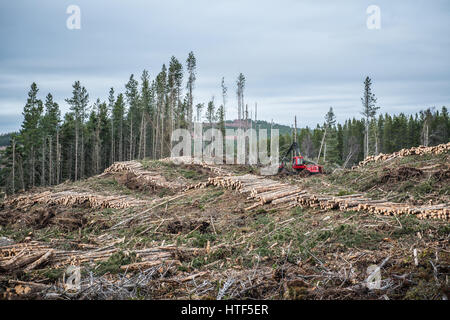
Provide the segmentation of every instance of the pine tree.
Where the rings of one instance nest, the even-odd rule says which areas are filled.
[[[61,171],[60,180],[75,179],[75,173],[78,172],[74,169],[75,167],[76,160],[74,156],[75,152],[75,140],[76,122],[75,117],[73,111],[65,114],[63,123],[60,130],[61,134],[61,141],[60,145],[61,157]]]
[[[167,144],[171,146],[170,136],[173,131],[176,127],[180,127],[182,108],[180,108],[181,103],[180,99],[183,74],[183,67],[181,63],[173,56],[172,57],[169,64],[168,77],[168,87],[169,103],[168,107],[169,113],[169,121],[166,134],[167,140]]]
[[[58,173],[60,164],[59,153],[58,151],[60,147],[59,144],[59,133],[61,122],[61,113],[59,107],[57,103],[53,101],[53,96],[49,93],[46,98],[45,105],[45,114],[42,119],[42,132],[44,136],[44,144],[47,144],[48,155],[44,155],[44,159],[48,164],[48,179],[47,183],[50,185],[57,183],[59,183],[58,178]]]
[[[213,127],[214,120],[215,122],[216,120],[216,115],[214,101],[214,97],[212,97],[212,98],[208,103],[205,116],[211,128]]]
[[[139,147],[138,154],[138,158],[141,159],[145,157],[147,153],[147,138],[148,136],[147,131],[148,120],[152,119],[153,115],[153,108],[154,98],[151,85],[150,83],[148,71],[144,70],[141,77],[141,84],[140,103],[141,107],[140,107],[142,115],[141,117],[140,132]]]
[[[324,151],[324,161],[328,160],[330,162],[335,163],[339,161],[339,155],[337,135],[336,124],[336,118],[332,107],[331,106],[328,112],[325,117],[325,127],[326,129]]]
[[[85,127],[86,135],[86,156],[88,165],[86,171],[87,176],[91,176],[98,173],[99,161],[99,130],[98,107],[100,103],[99,98],[94,104],[92,109],[89,115],[88,120]]]
[[[188,78],[186,86],[187,92],[187,99],[186,104],[187,114],[186,116],[188,124],[188,128],[192,131],[193,115],[193,100],[194,102],[193,95],[193,90],[195,86],[196,76],[196,59],[193,52],[190,52],[186,62],[187,66]]]
[[[39,128],[40,121],[43,110],[43,106],[42,101],[37,98],[38,90],[36,83],[32,83],[28,96],[27,102],[22,113],[24,118],[20,134],[23,138],[24,146],[24,155],[28,165],[28,169],[27,171],[29,179],[28,185],[34,188],[36,179],[36,161],[38,157],[38,154],[42,140],[41,137],[41,132]]]
[[[139,108],[139,102],[138,81],[135,80],[132,73],[129,80],[125,86],[126,90],[125,94],[127,99],[128,106],[127,123],[129,128],[128,145],[128,160],[134,159],[136,154],[136,140],[137,142],[136,133],[136,127],[137,129],[140,122],[140,118],[141,114]]]
[[[239,126],[242,119],[244,111],[244,98],[245,80],[246,82],[245,76],[241,73],[240,73],[237,80],[237,89],[236,94],[237,92],[238,106],[238,114]]]
[[[108,112],[108,105],[104,102],[97,101],[98,110],[97,117],[98,121],[96,131],[97,136],[96,141],[98,144],[98,155],[97,172],[99,173],[105,169],[108,165],[108,156],[110,152],[111,140],[111,135],[110,122]]]
[[[14,135],[11,140],[12,150],[12,175],[11,179],[12,183],[12,194],[14,194],[16,189],[15,188],[15,181],[16,177],[15,173],[16,161],[16,144],[17,142]]]
[[[383,153],[389,153],[393,152],[394,148],[392,139],[393,131],[393,127],[392,118],[390,115],[386,114],[384,119],[385,125],[384,123],[383,138]]]
[[[73,85],[72,98],[65,100],[70,106],[70,110],[74,113],[75,127],[75,169],[74,176],[75,182],[80,176],[83,177],[84,175],[84,164],[85,160],[84,147],[84,124],[86,116],[87,107],[89,102],[89,95],[84,86],[83,88],[78,80]],[[79,140],[81,131],[81,148]],[[80,159],[80,167],[77,165]],[[81,151],[79,154],[79,148],[80,147]]]
[[[111,87],[109,92],[108,101],[108,111],[110,115],[110,120],[111,126],[110,124],[111,132],[111,136],[110,157],[110,164],[114,163],[116,159],[116,142],[115,138],[116,134],[115,134],[114,111],[115,99],[114,92],[114,88]]]
[[[114,128],[116,128],[115,133],[114,140],[116,144],[114,148],[115,154],[115,159],[118,159],[118,161],[124,161],[124,123],[125,105],[124,98],[121,92],[117,97],[116,101],[113,108],[113,112],[112,112]]]
[[[366,77],[364,84],[364,93],[363,98],[361,98],[362,103],[363,107],[363,111],[361,113],[365,118],[365,144],[364,155],[366,158],[369,154],[369,133],[370,121],[375,117],[376,111],[380,108],[375,105],[377,101],[374,94],[372,92],[371,85],[372,87],[372,82],[370,78]]]
[[[224,122],[226,119],[226,111],[227,93],[228,89],[225,84],[225,79],[226,78],[222,77],[221,85],[222,95],[223,114]]]
[[[218,123],[218,127],[222,134],[223,140],[224,143],[225,141],[225,114],[223,105],[219,105],[221,106],[217,109],[217,112],[215,118],[216,119]]]
[[[167,70],[165,65],[163,64],[161,72],[157,75],[156,80],[156,98],[157,100],[156,105],[157,109],[156,116],[155,151],[159,156],[159,158],[163,158],[165,154],[164,152],[165,136],[165,124],[169,116],[168,112],[167,91]]]

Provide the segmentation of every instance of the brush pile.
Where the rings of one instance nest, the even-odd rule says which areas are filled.
[[[120,251],[118,248],[110,245],[85,251],[81,250],[74,250],[70,251],[51,248],[47,243],[32,241],[27,243],[21,243],[8,245],[0,247],[0,272],[16,272],[20,270],[29,271],[45,266],[58,267],[69,265],[79,265],[85,262],[105,261],[114,254]],[[163,246],[127,252],[128,255],[135,254],[139,262],[121,266],[121,269],[134,270],[144,269],[165,263],[172,263],[179,264],[180,262],[171,258],[176,251],[181,249],[174,246]]]
[[[380,183],[395,182],[409,180],[412,178],[419,177],[423,175],[425,173],[421,170],[416,168],[403,166],[396,169],[384,168],[382,177],[380,179]]]
[[[408,149],[401,149],[400,151],[389,154],[384,154],[382,153],[378,155],[374,156],[370,156],[365,159],[358,164],[359,165],[352,168],[353,169],[359,167],[361,167],[373,162],[384,161],[392,160],[396,158],[400,158],[413,155],[426,155],[430,154],[437,155],[447,153],[450,151],[450,143],[445,144],[441,144],[436,146],[427,147],[423,146],[415,147]]]

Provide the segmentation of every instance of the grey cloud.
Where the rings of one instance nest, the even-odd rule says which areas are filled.
[[[340,120],[359,115],[363,79],[367,74],[372,77],[382,111],[412,113],[429,106],[449,105],[450,61],[447,56],[450,48],[450,21],[448,17],[450,6],[448,1],[366,1],[266,1],[208,0],[130,1],[76,1],[82,12],[82,30],[70,31],[65,28],[66,7],[74,1],[33,1],[17,0],[0,2],[0,105],[5,105],[9,109],[1,108],[0,114],[20,114],[30,84],[34,81],[38,83],[42,98],[50,91],[66,112],[64,99],[70,95],[72,81],[79,80],[88,88],[92,101],[98,97],[105,100],[110,86],[121,92],[130,74],[138,76],[145,67],[154,76],[173,54],[183,62],[189,51],[194,50],[198,61],[197,102],[220,96],[220,79],[225,76],[229,89],[229,116],[236,114],[235,80],[238,73],[243,72],[247,79],[245,98],[251,106],[257,100],[260,117],[290,124],[294,113],[303,113],[305,124],[312,125],[321,121],[329,107],[333,106]],[[382,30],[372,31],[366,28],[366,7],[375,3],[381,7]]]

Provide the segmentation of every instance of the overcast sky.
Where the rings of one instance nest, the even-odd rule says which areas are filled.
[[[450,99],[450,18],[450,4],[449,0],[423,1],[391,0],[319,1],[205,0],[125,1],[113,0],[59,1],[33,0],[0,1],[0,133],[19,129],[29,87],[33,81],[38,84],[41,100],[50,91],[65,113],[69,108],[63,100],[70,96],[73,82],[78,79],[88,89],[92,103],[97,97],[105,101],[110,87],[122,92],[131,72],[138,78],[144,68],[154,77],[173,54],[184,64],[190,50],[194,51],[197,59],[197,79],[194,103],[205,102],[213,96],[220,98],[220,82],[223,75],[229,88],[227,119],[237,116],[236,86],[236,77],[241,71],[247,77],[245,100],[252,108],[257,101],[259,119],[291,125],[294,115],[298,116],[300,126],[313,125],[321,121],[331,105],[334,109],[339,122],[351,117],[359,117],[364,78],[368,75],[373,79],[373,90],[377,97],[381,112],[398,113],[414,113],[426,107],[449,105]],[[67,7],[74,4],[81,8],[81,30],[70,30],[66,27]],[[369,5],[378,5],[381,11],[381,30],[368,30],[366,23],[369,16],[366,12]]]

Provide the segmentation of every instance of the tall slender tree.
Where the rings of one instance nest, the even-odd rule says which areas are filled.
[[[111,87],[109,92],[108,101],[108,111],[110,115],[111,131],[111,138],[110,159],[110,164],[114,163],[116,159],[116,152],[115,148],[116,146],[115,137],[115,133],[114,112],[115,99],[114,92],[114,88]]]
[[[152,101],[152,97],[151,86],[149,78],[149,74],[147,70],[144,70],[141,77],[141,87],[140,100],[141,118],[139,144],[138,154],[138,158],[141,159],[146,156],[147,134],[147,123],[148,119],[151,119],[152,109],[153,108]]]
[[[187,121],[189,130],[192,130],[193,116],[193,104],[194,106],[193,90],[195,86],[196,76],[196,59],[193,52],[191,51],[188,56],[186,63],[187,70],[188,74],[187,85],[186,83],[187,95],[186,107],[187,111]]]
[[[225,79],[226,78],[222,77],[221,86],[222,94],[222,98],[223,114],[224,122],[226,119],[226,111],[227,93],[228,89],[225,84]]]
[[[214,97],[212,97],[212,98],[208,103],[206,111],[206,118],[210,126],[212,129],[214,121],[216,121],[216,114],[214,101]]]
[[[115,154],[115,159],[118,159],[118,161],[124,161],[124,123],[125,105],[124,98],[121,92],[117,97],[112,113],[114,126],[116,128],[114,140],[116,144],[114,148]]]
[[[73,85],[72,97],[65,100],[70,106],[70,110],[74,113],[75,127],[75,170],[74,175],[76,181],[80,176],[83,177],[84,175],[84,163],[85,159],[84,148],[84,124],[86,116],[87,108],[89,101],[89,95],[85,87],[82,87],[79,81],[76,81]],[[81,132],[81,148],[79,143],[80,136],[80,130]],[[82,151],[79,154],[79,149]],[[80,166],[77,165],[80,161]]]
[[[181,118],[183,111],[182,104],[180,100],[181,92],[181,88],[183,76],[183,67],[181,63],[173,56],[172,57],[169,66],[168,76],[169,114],[169,122],[166,135],[168,144],[170,145],[170,134],[176,127],[180,127],[181,122]]]
[[[157,75],[156,80],[156,97],[157,101],[156,103],[157,111],[156,122],[155,151],[156,149],[160,158],[164,157],[165,129],[165,124],[169,115],[167,105],[168,107],[167,94],[167,68],[163,64],[161,72]]]
[[[245,108],[244,99],[244,94],[245,84],[246,80],[244,74],[240,73],[237,80],[237,89],[236,94],[237,92],[238,108],[238,116],[239,124],[242,119],[244,114],[244,106]]]
[[[361,99],[363,107],[361,114],[365,117],[365,144],[364,155],[366,158],[369,154],[369,135],[370,121],[375,117],[376,113],[379,108],[376,105],[377,100],[372,92],[372,82],[370,78],[366,77],[364,84],[364,94]]]
[[[136,135],[135,131],[138,126],[140,118],[139,102],[138,81],[134,79],[134,75],[132,73],[129,80],[125,86],[126,90],[125,94],[127,98],[128,107],[128,113],[127,120],[129,129],[128,144],[128,160],[134,159],[136,152],[135,147]]]
[[[336,126],[336,117],[331,106],[328,112],[325,117],[325,124],[327,133],[325,138],[324,161],[328,160],[329,162],[336,163],[339,161],[338,138]]]
[[[41,142],[41,131],[39,128],[40,119],[43,111],[43,106],[42,101],[37,98],[38,90],[36,83],[32,83],[28,96],[27,102],[22,113],[24,118],[22,125],[21,134],[23,136],[25,156],[29,168],[28,175],[29,177],[28,182],[31,187],[35,187],[36,175],[36,162]]]
[[[47,183],[51,185],[58,182],[57,181],[55,174],[58,170],[59,163],[58,154],[58,140],[57,138],[61,123],[61,112],[58,104],[53,100],[53,96],[49,93],[46,98],[45,105],[45,114],[42,119],[42,132],[44,136],[44,143],[48,143],[48,147],[46,148],[48,151],[48,155],[44,155],[44,166],[46,161],[48,164],[48,179]]]

